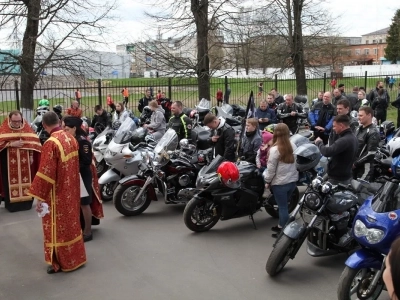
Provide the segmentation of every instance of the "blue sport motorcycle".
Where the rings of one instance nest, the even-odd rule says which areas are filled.
[[[399,187],[400,179],[400,156],[396,156],[392,161],[391,168],[393,177],[383,177],[386,181],[384,185],[373,197],[369,197],[360,208],[354,219],[352,233],[355,240],[360,244],[361,248],[352,254],[345,262],[346,266],[339,280],[337,295],[339,300],[363,299],[373,300],[378,298],[385,286],[382,277],[385,265],[384,261],[390,249],[391,244],[400,234],[400,224],[399,220],[400,212],[400,191]]]

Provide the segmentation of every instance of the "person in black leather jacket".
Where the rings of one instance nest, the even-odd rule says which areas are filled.
[[[168,124],[168,128],[170,128],[174,129],[178,136],[180,142],[181,139],[186,139],[191,140],[192,121],[188,116],[183,113],[183,106],[182,102],[178,101],[176,101],[171,105],[171,109],[172,115],[170,119]]]
[[[374,160],[375,154],[378,148],[380,140],[380,135],[378,130],[375,125],[372,124],[373,112],[372,108],[368,107],[360,107],[358,117],[361,124],[357,130],[356,135],[358,142],[358,149],[356,159],[353,166],[353,178],[356,179],[360,178],[367,181],[373,181],[374,165]]]
[[[138,105],[138,109],[141,114],[144,108],[144,107],[148,106],[149,102],[153,100],[150,89],[147,89],[144,97],[139,100]]]
[[[355,134],[357,129],[358,129],[359,125],[358,119],[351,116],[350,115],[350,102],[346,99],[341,99],[343,100],[339,100],[336,106],[337,115],[345,115],[349,116],[350,120],[350,127],[351,131]],[[338,135],[332,130],[329,136],[328,144],[331,145],[339,138],[339,135]]]
[[[299,118],[307,118],[307,113],[303,112],[303,110],[301,106],[296,103],[293,102],[293,95],[289,94],[286,95],[285,103],[280,104],[277,109],[277,117],[279,121],[279,119],[289,127],[290,131],[294,134],[297,130],[298,129],[297,120]]]
[[[246,120],[246,130],[245,135],[242,140],[241,148],[239,152],[239,157],[244,157],[244,160],[251,163],[256,164],[257,151],[258,151],[262,143],[262,138],[261,140],[260,132],[258,129],[258,122],[256,118],[251,118]]]
[[[94,109],[95,113],[95,114],[90,125],[90,127],[94,128],[96,124],[97,123],[98,123],[104,126],[104,127],[111,126],[111,119],[109,114],[103,109],[101,105],[96,105]]]
[[[235,160],[235,132],[233,128],[225,122],[225,119],[221,117],[219,118],[210,113],[205,116],[204,121],[204,125],[209,127],[212,131],[211,132],[211,136],[209,140],[210,145],[213,147],[213,157],[220,155],[229,161],[234,162]]]
[[[341,183],[346,185],[350,183],[352,178],[352,167],[357,153],[358,145],[355,135],[351,132],[350,125],[350,118],[346,115],[337,115],[333,121],[333,130],[340,136],[332,145],[326,146],[323,143],[322,139],[318,138],[316,139],[315,143],[318,147],[322,155],[329,157],[328,170],[327,172],[329,181],[330,182],[335,185]]]

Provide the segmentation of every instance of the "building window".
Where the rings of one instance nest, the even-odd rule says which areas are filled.
[[[369,44],[369,40],[366,40],[366,44]]]
[[[372,43],[374,44],[378,41],[375,40],[373,40]]]
[[[355,55],[360,55],[361,54],[361,50],[359,49],[355,49]]]
[[[376,48],[373,49],[375,56],[378,52],[378,49]]]
[[[369,55],[369,49],[364,49],[364,53],[365,55]]]
[[[379,39],[379,43],[382,43],[382,39]]]

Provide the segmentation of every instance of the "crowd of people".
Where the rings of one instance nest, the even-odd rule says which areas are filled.
[[[220,155],[234,164],[238,159],[257,165],[265,181],[264,199],[273,192],[279,208],[279,223],[272,228],[273,236],[277,237],[289,218],[288,202],[296,186],[299,174],[296,168],[295,144],[291,142],[290,136],[298,131],[298,118],[307,119],[313,134],[314,142],[324,156],[329,158],[327,174],[329,182],[348,184],[352,178],[360,178],[368,181],[372,180],[374,159],[380,140],[380,134],[376,125],[386,121],[386,111],[390,103],[390,98],[383,81],[378,81],[375,88],[367,94],[365,89],[354,87],[352,93],[345,94],[345,86],[341,84],[331,92],[319,92],[308,113],[295,100],[293,95],[288,94],[283,97],[274,89],[261,100],[254,116],[247,119],[241,147],[237,148],[234,129],[223,118],[210,113],[205,116],[204,125],[210,128],[209,144],[213,149],[214,156]],[[43,146],[19,111],[11,112],[0,128],[0,193],[8,211],[30,210],[34,197],[38,202],[36,210],[40,213],[45,213],[48,205],[49,213],[43,215],[44,249],[46,262],[50,265],[47,270],[48,274],[74,270],[87,263],[84,243],[94,239],[90,226],[103,217],[96,172],[93,162],[92,146],[82,128],[82,111],[80,107],[81,96],[79,92],[62,121],[55,112],[43,114],[43,127],[51,136]],[[150,123],[145,125],[159,140],[168,128],[174,129],[180,139],[191,139],[192,121],[183,111],[183,103],[179,101],[171,102],[160,89],[156,96],[148,89],[143,98],[139,100],[137,108],[140,113],[147,105],[152,111]],[[112,110],[111,117],[101,105],[95,105],[95,115],[90,126],[99,123],[109,126],[114,120],[122,122],[130,116],[126,108],[129,101],[129,91],[125,87],[121,92],[124,98],[123,102],[114,104],[109,94],[107,104]],[[400,251],[400,242],[396,241],[387,259],[384,277],[389,293],[399,295],[399,284],[395,282],[400,268],[393,257]],[[217,102],[224,102],[222,92],[217,91]],[[49,105],[46,96],[40,104]],[[353,111],[357,111],[357,117],[349,115]]]

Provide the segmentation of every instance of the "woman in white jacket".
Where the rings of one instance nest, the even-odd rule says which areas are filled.
[[[122,124],[128,117],[129,119],[129,113],[125,108],[123,104],[124,103],[117,103],[116,105],[116,109],[113,114],[112,117],[112,122],[118,121]]]
[[[273,139],[273,145],[269,152],[269,156],[265,178],[266,185],[265,186],[266,189],[271,188],[272,190],[279,209],[279,225],[272,227],[272,230],[276,232],[272,237],[277,237],[280,232],[287,222],[289,217],[288,208],[288,201],[296,187],[296,183],[298,180],[298,173],[295,163],[296,159],[293,153],[296,147],[290,140],[290,132],[288,126],[283,123],[278,123],[274,130]]]

